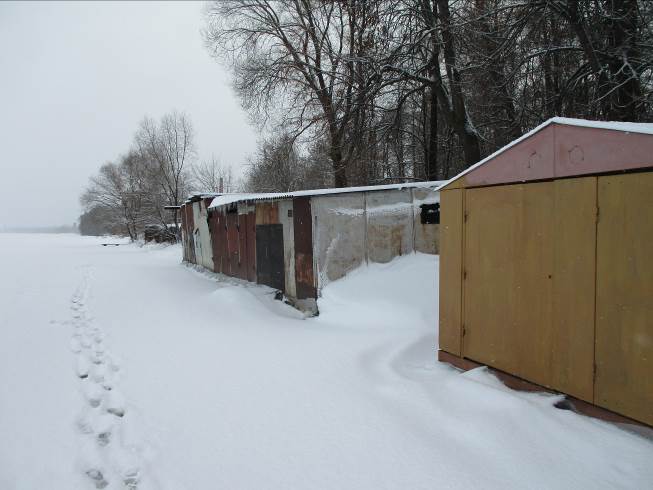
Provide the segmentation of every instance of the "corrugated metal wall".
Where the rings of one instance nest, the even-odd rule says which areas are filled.
[[[438,237],[439,224],[421,224],[421,205],[439,203],[439,196],[436,191],[425,189],[398,189],[355,193],[314,196],[310,199],[314,224],[313,235],[313,250],[318,292],[331,281],[344,277],[349,272],[367,261],[385,263],[396,257],[417,251],[434,254],[438,252]]]
[[[211,210],[209,220],[211,232],[214,270],[232,276],[269,285],[283,290],[286,297],[305,310],[315,312],[318,289],[368,261],[387,262],[398,256],[418,251],[428,253],[437,253],[437,240],[438,224],[422,224],[420,204],[438,202],[437,192],[427,189],[414,189],[410,188],[276,199],[272,201],[260,201],[233,203]]]

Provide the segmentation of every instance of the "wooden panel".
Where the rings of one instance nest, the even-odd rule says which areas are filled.
[[[598,192],[599,212],[597,255],[597,295],[595,404],[653,425],[653,173],[631,174],[599,177]]]
[[[557,182],[532,183],[467,190],[465,199],[467,216],[465,232],[464,328],[463,355],[533,382],[588,400],[592,398],[594,295],[594,267],[596,186],[593,178]]]
[[[463,189],[452,189],[440,193],[441,215],[440,230],[441,234],[440,241],[439,330],[439,348],[453,354],[461,355],[462,325],[462,294],[463,206]]]
[[[551,345],[551,386],[586,401],[593,401],[594,332],[596,268],[596,197],[597,181],[596,177],[580,178],[555,181],[554,227],[553,319]]]

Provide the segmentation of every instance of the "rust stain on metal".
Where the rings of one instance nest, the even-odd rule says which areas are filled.
[[[249,211],[246,216],[246,226],[247,242],[246,246],[247,262],[247,281],[256,282],[256,215],[254,211]]]
[[[256,212],[256,224],[258,225],[279,224],[279,217],[278,206],[276,202],[259,202],[255,204]]]
[[[301,197],[293,199],[293,218],[295,258],[295,263],[296,291],[298,299],[316,298],[316,290],[314,278],[313,263],[312,222],[310,199],[307,197]]]

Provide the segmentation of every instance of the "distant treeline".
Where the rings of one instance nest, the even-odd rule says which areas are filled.
[[[209,52],[232,70],[234,91],[262,135],[248,162],[240,189],[248,191],[280,191],[449,178],[552,116],[624,121],[649,121],[653,119],[653,2],[641,0],[373,0],[320,1],[296,0],[220,0],[207,4],[203,39]],[[148,225],[178,223],[179,215],[164,210],[164,205],[179,205],[189,191],[228,191],[237,188],[229,170],[213,160],[197,164],[192,127],[187,116],[172,112],[157,122],[146,118],[137,129],[132,147],[113,162],[105,163],[83,194],[83,229],[121,233],[134,238]]]
[[[51,226],[37,227],[32,226],[24,227],[22,226],[18,227],[0,227],[0,233],[45,233],[49,234],[72,233],[78,233],[78,228],[76,224],[71,225]]]
[[[165,206],[179,206],[192,190],[213,191],[223,190],[227,192],[233,190],[233,179],[230,167],[224,167],[214,158],[208,161],[197,162],[193,128],[190,119],[185,114],[173,112],[163,116],[158,122],[148,118],[143,119],[135,134],[132,146],[114,161],[103,164],[97,175],[93,176],[80,199],[84,210],[80,220],[80,233],[92,235],[113,234],[128,236],[133,240],[141,236],[146,227],[157,226],[174,234],[179,224],[179,215],[177,211],[166,210]]]

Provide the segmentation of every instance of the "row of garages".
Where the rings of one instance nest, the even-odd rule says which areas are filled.
[[[184,259],[219,273],[269,286],[283,293],[286,298],[301,309],[313,313],[317,312],[316,300],[325,285],[367,262],[387,262],[398,256],[416,252],[434,254],[438,253],[439,199],[436,190],[440,182],[417,183],[267,194],[198,194],[191,197],[182,207]]]
[[[440,253],[439,358],[465,369],[487,364],[506,379],[568,394],[575,405],[653,425],[653,124],[609,123],[553,118],[442,185],[432,183],[261,195],[197,195],[184,206],[184,258],[218,272],[275,287],[304,310],[314,311],[321,288],[367,261],[386,262],[396,256],[414,252]]]

